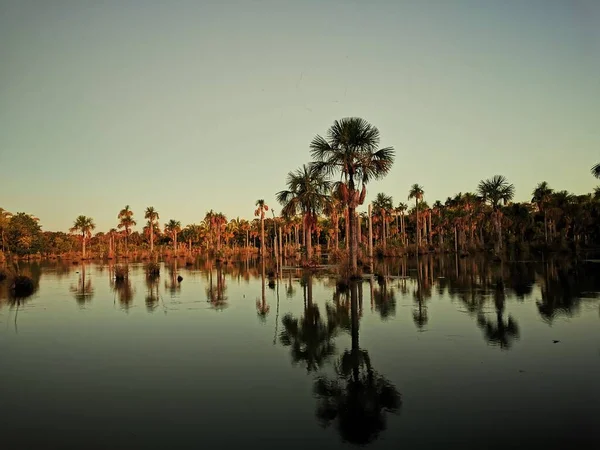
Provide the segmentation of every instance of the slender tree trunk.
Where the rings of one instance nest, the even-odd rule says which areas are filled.
[[[352,271],[352,275],[356,275],[358,270],[357,257],[358,249],[356,231],[356,215],[354,206],[349,206],[348,210],[350,235],[350,258]],[[353,188],[350,192],[354,192]]]
[[[86,260],[85,259],[86,255],[86,241],[85,243],[86,237],[84,232],[82,235],[82,259]]]
[[[544,212],[544,223],[545,239],[546,245],[548,242],[548,232],[547,219],[547,215],[545,209]]]
[[[336,212],[334,221],[335,231],[334,229],[335,237],[335,249],[338,250],[339,248],[339,217]]]
[[[154,248],[154,244],[153,227],[153,221],[150,221],[150,251],[152,255]]]
[[[264,249],[265,245],[264,238],[264,220],[261,215],[261,221],[260,219],[261,225],[261,235],[260,252],[260,256],[263,257],[264,257]]]
[[[350,230],[350,222],[349,217],[350,213],[349,208],[348,206],[345,210],[345,232],[346,250],[347,250],[351,247]]]
[[[418,202],[418,198],[416,198],[416,240],[417,252],[418,254],[418,249],[420,245],[420,232],[419,219]]]
[[[357,215],[357,230],[358,244],[359,252],[361,247],[362,241],[362,233],[361,216],[359,215]]]
[[[369,246],[368,244],[369,252],[369,256],[371,260],[373,257],[373,244],[372,223],[372,207],[370,203],[368,206],[368,217],[369,221],[368,225],[369,229]]]
[[[385,214],[382,212],[381,216],[382,220],[382,241],[383,249],[385,252],[386,248],[386,221]]]
[[[310,262],[312,258],[312,236],[311,238],[312,230],[312,225],[309,221],[309,217],[305,217],[305,222],[308,222],[304,224],[305,232],[305,242],[306,252],[307,262]]]

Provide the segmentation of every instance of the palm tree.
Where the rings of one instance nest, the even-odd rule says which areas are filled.
[[[133,213],[130,209],[129,205],[126,205],[126,207],[122,209],[119,213],[117,218],[120,220],[118,227],[120,229],[124,228],[125,232],[126,246],[126,253],[128,256],[128,251],[129,249],[128,244],[128,240],[131,228],[137,224],[133,218]]]
[[[384,177],[391,169],[394,159],[394,152],[393,147],[379,148],[380,134],[378,129],[360,117],[347,117],[335,122],[329,130],[326,139],[318,135],[310,142],[311,154],[315,161],[315,170],[330,176],[340,174],[342,178],[336,187],[348,209],[350,225],[349,229],[350,241],[350,259],[352,272],[356,273],[358,268],[357,259],[358,248],[356,224],[356,207],[364,202],[367,182]]]
[[[381,235],[383,247],[384,251],[386,247],[386,219],[387,213],[393,209],[392,197],[384,194],[385,193],[378,193],[374,201],[372,202],[373,206],[373,210],[375,214],[381,215],[382,229]]]
[[[423,187],[416,183],[412,185],[412,186],[409,192],[408,200],[415,199],[416,224],[416,238],[417,250],[420,245],[421,241],[420,233],[419,218],[419,206],[418,208],[419,201],[422,201],[424,193]]]
[[[167,223],[165,224],[164,229],[165,227],[165,232],[169,233],[173,241],[173,244],[174,252],[177,253],[177,236],[178,234],[181,230],[181,222],[173,219],[172,219]]]
[[[79,231],[82,235],[82,259],[85,259],[86,255],[86,239],[91,238],[91,232],[95,229],[95,225],[92,218],[83,215],[79,215],[76,219],[72,228],[70,228],[70,232],[74,233]]]
[[[148,219],[149,223],[150,237],[150,250],[151,254],[153,253],[154,243],[154,222],[160,218],[158,212],[151,206],[146,208],[145,215],[145,219]]]
[[[256,208],[255,212],[255,216],[260,218],[261,231],[260,256],[263,257],[264,255],[265,240],[264,239],[264,224],[265,214],[269,209],[268,205],[266,204],[264,199],[260,199],[256,201],[257,210]]]
[[[544,214],[544,232],[546,244],[548,242],[547,223],[547,209],[546,207],[550,199],[550,197],[553,191],[545,180],[536,186],[532,193],[532,203],[536,203],[538,210]]]
[[[596,178],[600,178],[600,162],[592,167],[591,172]]]
[[[480,181],[478,188],[478,193],[482,198],[484,202],[488,202],[492,206],[495,226],[497,233],[496,251],[502,248],[502,241],[501,214],[500,207],[501,203],[506,204],[512,200],[514,196],[514,185],[509,183],[505,177],[501,175],[496,175],[490,179]]]
[[[316,223],[318,215],[323,211],[328,202],[328,193],[332,184],[324,178],[323,174],[315,171],[310,166],[305,165],[293,172],[288,172],[287,181],[288,190],[281,191],[276,194],[276,198],[279,203],[283,205],[282,215],[287,216],[292,216],[299,213],[303,214],[305,233],[306,255],[309,262],[312,257],[312,228]]]

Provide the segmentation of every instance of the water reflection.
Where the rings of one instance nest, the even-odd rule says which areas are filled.
[[[207,300],[211,305],[212,309],[221,310],[226,309],[228,298],[226,294],[227,290],[225,275],[224,273],[222,264],[218,261],[216,264],[216,273],[213,277],[213,272],[212,263],[209,264],[208,271],[208,285],[206,288],[206,294]]]
[[[322,316],[318,306],[313,303],[313,276],[309,272],[304,278],[303,286],[305,302],[303,315],[299,318],[287,313],[282,319],[283,330],[280,335],[280,342],[285,346],[290,348],[291,357],[293,365],[302,365],[309,372],[315,371],[321,368],[326,361],[335,354],[335,348],[333,340],[337,332],[337,325],[333,314],[328,313],[325,321]]]
[[[92,285],[92,279],[88,274],[86,277],[86,265],[82,264],[77,284],[71,286],[71,291],[78,305],[83,306],[87,303],[91,301],[94,295],[94,289]]]
[[[159,288],[159,277],[156,275],[148,274],[145,279],[147,292],[145,299],[146,308],[148,312],[153,312],[157,308],[160,299]]]
[[[401,404],[401,397],[395,386],[373,368],[368,351],[360,348],[359,341],[359,282],[352,281],[350,286],[351,348],[344,351],[335,364],[335,377],[323,375],[317,377],[314,383],[314,393],[317,399],[316,418],[322,426],[327,427],[335,423],[342,440],[355,444],[364,445],[374,441],[386,427],[386,413],[397,412]]]

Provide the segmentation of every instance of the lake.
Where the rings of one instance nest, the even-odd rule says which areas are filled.
[[[479,259],[450,258],[399,259],[375,266],[376,277],[344,286],[326,273],[307,273],[283,266],[278,277],[254,261],[223,264],[200,259],[187,266],[182,260],[162,262],[159,280],[146,279],[143,263],[129,263],[129,279],[115,283],[113,264],[20,263],[22,273],[32,276],[38,288],[32,297],[18,301],[8,298],[6,281],[0,284],[0,387],[2,448],[99,448],[116,449],[149,448],[268,449],[345,448],[363,445],[373,449],[490,448],[573,448],[600,445],[600,263],[563,261],[496,263]]]

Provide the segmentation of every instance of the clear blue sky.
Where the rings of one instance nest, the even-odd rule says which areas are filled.
[[[44,229],[67,230],[78,214],[92,215],[101,231],[116,225],[118,210],[130,204],[141,227],[144,207],[152,205],[161,213],[161,224],[174,217],[184,224],[199,222],[210,208],[234,217],[252,218],[255,200],[262,198],[279,212],[274,194],[285,187],[286,174],[310,159],[308,146],[315,134],[324,134],[335,119],[359,115],[380,128],[383,146],[394,146],[398,155],[390,176],[369,186],[368,201],[381,191],[393,196],[394,202],[405,201],[410,184],[417,182],[425,187],[425,199],[431,202],[462,191],[474,191],[479,180],[503,173],[516,187],[516,200],[528,200],[534,184],[545,179],[554,188],[589,193],[597,183],[588,171],[600,158],[600,0],[348,1],[327,0],[269,1],[0,0],[0,206],[13,212],[24,211],[39,216]]]

